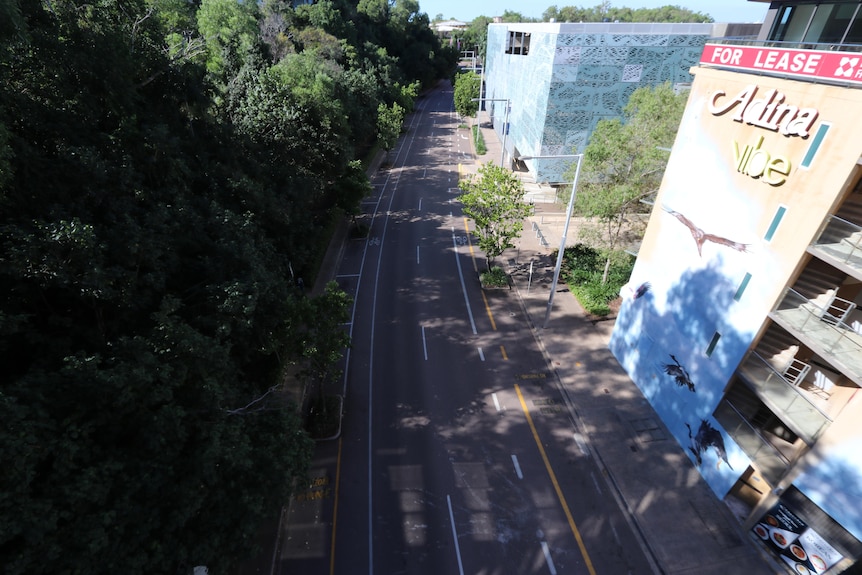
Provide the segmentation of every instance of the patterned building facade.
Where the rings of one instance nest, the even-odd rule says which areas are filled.
[[[692,79],[689,69],[696,64],[706,42],[713,32],[712,24],[519,23],[489,25],[484,76],[485,109],[490,113],[496,130],[504,143],[507,160],[520,156],[558,156],[582,152],[599,119],[619,117],[632,92],[639,87],[657,85],[664,82],[687,87]],[[528,159],[528,168],[538,182],[560,183],[572,159]]]

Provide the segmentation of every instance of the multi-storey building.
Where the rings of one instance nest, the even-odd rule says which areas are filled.
[[[713,36],[756,34],[758,27],[749,25],[584,23],[499,23],[488,26],[484,86],[485,103],[502,142],[507,160],[520,156],[558,156],[583,151],[596,124],[602,119],[619,117],[632,92],[641,86],[653,86],[666,82],[685,89],[691,81],[690,68],[697,63],[707,39]],[[549,159],[527,160],[527,168],[533,181],[558,183],[571,165],[571,158]]]
[[[757,41],[710,40],[701,53],[682,121],[611,340],[612,351],[676,437],[718,497],[733,503],[751,533],[796,573],[862,572],[862,277],[862,50],[862,1],[829,2],[799,1],[772,2]]]

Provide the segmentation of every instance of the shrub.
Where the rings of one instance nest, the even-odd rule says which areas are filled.
[[[487,151],[483,136],[478,126],[473,126],[472,128],[476,151],[477,155],[484,155]]]
[[[607,255],[591,247],[581,244],[566,249],[563,256],[562,278],[587,312],[594,315],[607,315],[610,311],[609,303],[618,297],[620,289],[629,280],[635,259],[624,252],[614,252],[610,258],[611,262],[607,281],[603,284],[602,279]]]
[[[480,274],[480,281],[483,286],[490,287],[508,287],[508,277],[504,270],[500,267],[496,266],[491,269],[485,271]]]

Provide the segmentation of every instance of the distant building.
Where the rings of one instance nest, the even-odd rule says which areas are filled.
[[[698,58],[687,106],[611,339],[610,348],[719,498],[729,503],[754,537],[793,573],[862,573],[862,258],[862,73],[862,1],[824,3],[773,1],[757,41],[711,40]]]
[[[583,151],[595,126],[601,119],[619,117],[632,92],[641,86],[655,86],[667,81],[684,89],[691,81],[690,68],[697,63],[707,39],[713,35],[713,24],[531,23],[490,24],[488,28],[484,90],[486,108],[492,116],[495,128],[505,142],[506,157],[561,155]],[[559,183],[572,160],[540,160],[529,160],[527,166],[535,181]]]
[[[439,38],[451,38],[454,32],[466,30],[468,24],[457,20],[448,20],[444,21],[431,22],[431,26]]]

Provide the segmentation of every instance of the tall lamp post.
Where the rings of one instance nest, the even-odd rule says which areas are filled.
[[[577,158],[576,170],[569,201],[567,206],[566,219],[556,262],[551,288],[545,316],[542,328],[545,329],[548,323],[559,278],[563,256],[566,244],[567,236],[570,220],[572,215],[574,202],[576,197],[576,189],[584,153],[574,155],[542,156],[520,156],[515,159],[523,161],[534,159],[565,158]]]
[[[500,98],[477,98],[470,100],[480,102],[479,108],[481,109],[482,105],[482,102],[506,102],[506,108],[504,120],[502,145],[501,160],[501,167],[504,167],[504,163],[506,150],[506,145],[508,130],[508,120],[510,104],[510,99]]]

